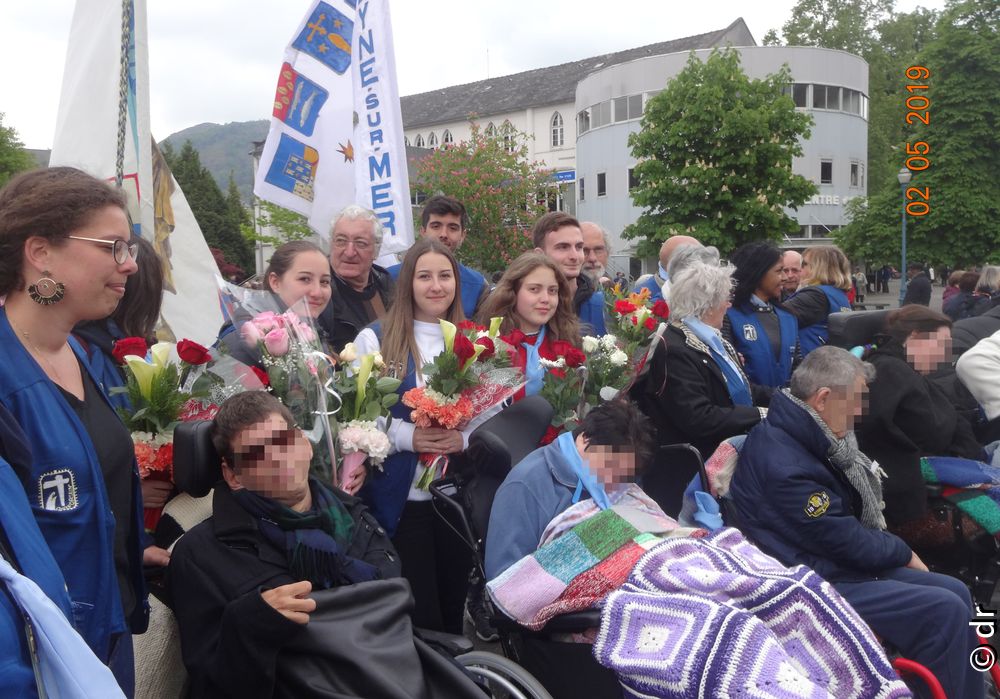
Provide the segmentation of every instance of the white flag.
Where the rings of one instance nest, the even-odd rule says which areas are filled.
[[[307,216],[311,227],[326,238],[334,215],[344,206],[355,203],[374,210],[385,228],[382,253],[403,252],[414,242],[405,150],[388,5],[388,0],[315,0],[286,50],[276,92],[270,130],[262,152],[254,189],[257,196]]]
[[[155,146],[149,127],[148,56],[145,0],[132,0],[132,27],[128,78],[126,82],[127,108],[123,186],[127,194],[135,232],[153,243],[164,267],[166,283],[161,316],[176,339],[187,338],[206,345],[214,342],[223,320],[214,279],[218,269],[188,203]],[[104,0],[77,0],[72,22],[53,148],[49,164],[78,167],[102,179],[115,180],[120,87],[121,3]]]

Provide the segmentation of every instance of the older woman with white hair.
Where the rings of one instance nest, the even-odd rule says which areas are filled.
[[[744,433],[759,422],[765,414],[763,407],[769,401],[771,389],[751,384],[742,369],[735,351],[722,337],[720,331],[725,314],[730,305],[733,267],[710,264],[696,260],[672,277],[668,297],[672,319],[664,334],[662,346],[657,347],[632,391],[632,396],[657,427],[659,444],[691,443],[707,459],[724,439]],[[660,503],[668,513],[674,504],[679,508],[683,491],[693,474],[679,472],[667,501]]]

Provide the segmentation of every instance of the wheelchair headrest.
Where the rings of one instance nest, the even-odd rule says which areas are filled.
[[[877,335],[883,332],[889,310],[838,312],[830,314],[828,318],[829,338],[829,344],[849,350],[856,346],[872,343]]]
[[[470,450],[474,453],[481,451],[491,455],[491,459],[506,453],[506,464],[493,463],[486,467],[486,471],[494,471],[496,466],[503,469],[502,477],[512,467],[537,448],[539,441],[544,434],[552,419],[553,409],[543,397],[535,395],[526,397],[503,410],[477,428],[470,436]]]
[[[215,449],[211,439],[212,421],[192,421],[179,423],[175,428],[173,446],[174,470],[174,481],[179,490],[195,497],[204,497],[221,478],[221,458]]]

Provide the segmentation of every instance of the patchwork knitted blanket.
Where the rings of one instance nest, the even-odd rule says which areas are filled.
[[[486,585],[496,607],[508,617],[533,630],[541,629],[548,620],[557,615],[594,608],[625,582],[637,561],[651,548],[663,540],[655,534],[641,531],[646,515],[633,509],[614,506],[590,516],[530,555],[523,558]],[[690,529],[672,529],[668,535],[686,535],[692,533]],[[586,505],[583,501],[575,507]]]
[[[994,536],[1000,533],[1000,469],[979,461],[955,457],[923,457],[921,461],[921,470],[926,483],[942,485],[943,496],[954,504],[980,526]]]
[[[803,565],[788,569],[746,541],[736,529],[726,528],[700,539],[670,539],[653,548],[636,565],[624,586],[607,597],[594,653],[600,663],[615,671],[628,697],[647,697],[736,699],[750,697],[830,699],[885,699],[912,696],[895,674],[875,637],[856,613],[829,584]]]

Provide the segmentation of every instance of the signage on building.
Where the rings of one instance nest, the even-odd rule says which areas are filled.
[[[554,174],[554,179],[558,182],[571,182],[575,181],[575,170],[568,170],[564,171],[559,171]]]
[[[846,205],[855,197],[847,196],[842,197],[838,195],[815,195],[806,203],[810,205]]]

